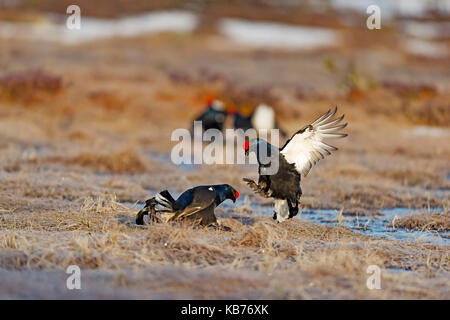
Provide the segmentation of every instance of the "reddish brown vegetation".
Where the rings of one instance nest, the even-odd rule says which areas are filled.
[[[63,89],[63,82],[61,77],[39,70],[28,70],[28,71],[8,73],[0,76],[0,99],[13,101],[26,104],[30,104],[38,102],[45,98],[45,96],[56,94]]]

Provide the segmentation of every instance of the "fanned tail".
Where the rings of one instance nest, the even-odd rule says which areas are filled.
[[[145,207],[138,212],[136,216],[136,224],[140,225],[144,225],[144,216],[149,215],[151,221],[160,222],[160,219],[156,215],[156,213],[170,213],[175,211],[175,201],[171,195],[167,190],[164,190],[156,195],[156,196],[152,198],[147,200]]]
[[[170,212],[174,211],[174,207],[175,201],[171,195],[167,190],[164,190],[157,194],[154,198],[155,206],[155,210],[158,212]]]
[[[284,221],[289,218],[290,218],[290,210],[288,202],[288,200],[284,199],[276,199],[275,202],[275,210],[274,219],[275,219],[280,223]]]

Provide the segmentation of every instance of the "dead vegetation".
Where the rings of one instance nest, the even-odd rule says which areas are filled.
[[[382,294],[365,290],[366,266],[374,264],[384,269],[397,268],[412,270],[420,277],[423,272],[437,279],[449,271],[448,251],[441,247],[417,243],[409,244],[385,240],[376,240],[345,229],[322,226],[295,219],[282,226],[260,217],[254,226],[241,225],[230,232],[191,228],[187,226],[156,224],[139,228],[123,217],[130,217],[134,211],[117,203],[114,196],[106,196],[95,199],[85,199],[80,209],[69,209],[62,215],[50,214],[41,219],[34,217],[34,222],[5,231],[0,232],[1,268],[8,270],[63,270],[74,263],[84,270],[111,270],[115,275],[120,270],[144,270],[151,265],[154,270],[164,266],[169,270],[175,266],[181,270],[176,273],[168,273],[163,279],[151,272],[145,277],[146,289],[155,292],[161,291],[177,296],[177,292],[198,298],[231,296],[244,298],[249,279],[251,279],[255,290],[261,286],[260,297],[271,297],[308,298],[313,291],[315,297],[327,298],[330,290],[339,297],[355,298],[368,297],[399,298],[398,292],[404,280],[397,279],[386,271],[385,276],[390,279]],[[427,280],[423,279],[421,291],[407,290],[402,291],[402,297],[425,298],[446,298],[446,290],[436,291],[425,285]],[[190,291],[196,286],[202,289],[205,284],[194,284],[196,270],[210,274],[208,283],[221,283],[215,290],[207,289],[204,294]],[[139,288],[143,286],[132,279],[139,274],[133,275],[120,274],[121,281],[115,284],[119,288]],[[221,277],[231,277],[235,279],[233,288],[222,282]],[[185,273],[189,277],[182,281],[175,276],[180,272]],[[273,283],[284,284],[276,289],[271,285],[267,286],[268,279]],[[53,220],[52,228],[38,226]],[[4,231],[6,221],[3,214],[2,227]],[[330,281],[326,289],[323,284]]]
[[[62,91],[63,87],[63,82],[61,77],[41,70],[29,70],[21,72],[13,72],[0,75],[0,99],[3,100],[21,103],[28,105],[42,101],[49,97]]]
[[[123,111],[129,103],[129,99],[122,98],[118,96],[112,92],[106,91],[94,91],[89,94],[89,99],[101,107],[106,109],[108,111]]]
[[[130,149],[124,149],[124,150],[107,154],[98,153],[83,153],[72,158],[64,158],[54,157],[48,160],[55,162],[60,162],[67,165],[75,165],[91,169],[100,173],[129,173],[129,174],[146,172],[147,167],[143,161],[136,152]]]
[[[447,212],[442,214],[432,213],[423,213],[407,215],[395,220],[396,221],[391,222],[390,226],[398,228],[404,228],[412,230],[427,230],[446,231],[450,231],[450,214]]]

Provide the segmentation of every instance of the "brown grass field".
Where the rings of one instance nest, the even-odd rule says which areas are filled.
[[[374,220],[382,209],[398,207],[419,209],[421,213],[402,217],[394,222],[396,228],[427,230],[434,232],[449,230],[450,160],[450,59],[421,57],[404,50],[400,40],[403,36],[395,27],[388,27],[375,31],[345,25],[331,15],[322,24],[340,31],[342,36],[338,45],[314,50],[286,50],[252,49],[237,45],[217,33],[210,20],[219,13],[236,16],[238,11],[219,3],[206,11],[201,28],[190,34],[159,33],[126,38],[120,37],[71,46],[50,42],[0,38],[0,299],[102,299],[106,298],[155,299],[450,299],[450,250],[449,245],[377,238],[344,227],[308,222],[301,215],[279,225],[259,210],[269,203],[250,192],[241,177],[257,178],[257,172],[242,166],[222,165],[205,165],[189,170],[170,163],[171,133],[175,128],[189,128],[191,119],[201,111],[206,97],[212,94],[239,105],[269,100],[277,111],[280,125],[291,134],[336,104],[346,116],[348,138],[336,141],[339,151],[319,163],[302,182],[304,208],[342,210],[344,216],[371,216]],[[178,225],[155,224],[138,227],[133,223],[138,206],[158,191],[166,188],[176,193],[196,185],[228,183],[238,189],[245,201],[217,209],[216,213],[231,232]],[[2,12],[0,20],[20,20],[43,15],[42,10],[59,10],[48,1],[45,8],[28,7],[23,16],[11,9]],[[78,265],[82,271],[82,290],[67,290],[65,269],[70,265]],[[369,290],[366,285],[368,265],[377,265],[382,269],[381,290]],[[266,11],[246,11],[245,6],[240,13],[242,18],[280,20],[280,15]],[[302,11],[295,16],[281,16],[290,23],[313,25],[318,21]],[[103,3],[92,15],[115,16]],[[139,0],[129,13],[156,8],[139,7]],[[439,208],[442,213],[431,213],[428,208]],[[450,39],[443,42],[450,50]]]

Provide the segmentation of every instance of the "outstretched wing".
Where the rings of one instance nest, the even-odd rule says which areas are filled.
[[[306,176],[310,170],[318,161],[338,149],[335,147],[327,144],[323,141],[328,138],[342,138],[347,136],[347,134],[339,133],[339,131],[346,127],[348,123],[342,124],[338,124],[343,120],[344,115],[338,118],[334,118],[337,111],[337,106],[332,113],[331,109],[309,125],[303,128],[293,135],[291,139],[281,148],[280,153],[283,154],[287,162],[295,165],[296,169],[301,175]]]

